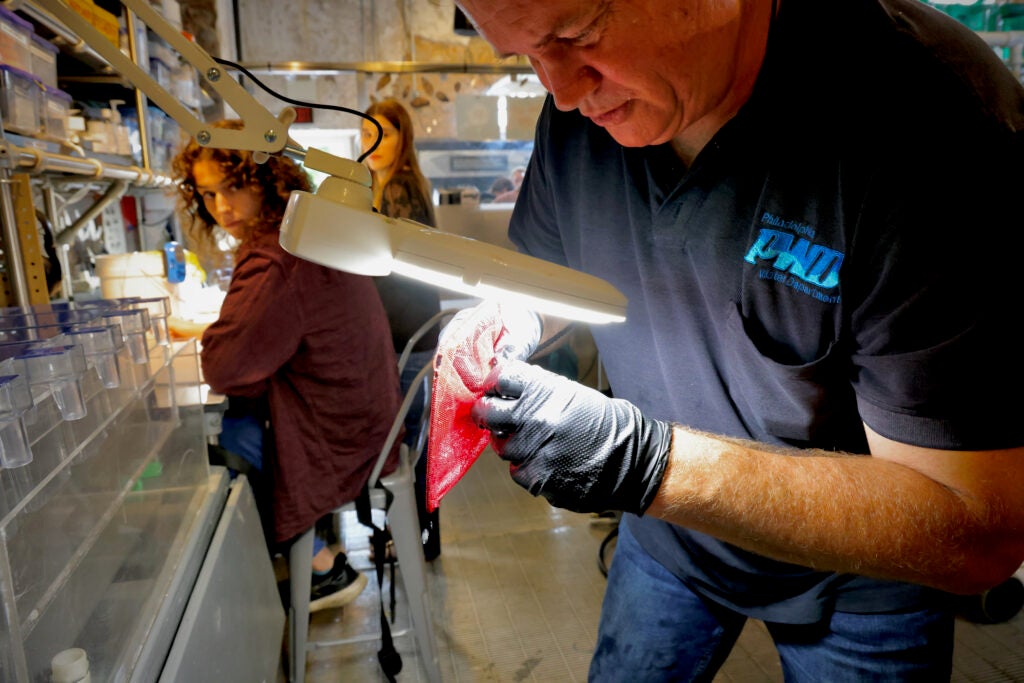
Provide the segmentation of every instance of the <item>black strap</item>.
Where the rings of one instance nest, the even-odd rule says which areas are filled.
[[[402,671],[402,659],[394,646],[389,623],[385,613],[382,586],[387,551],[388,533],[373,522],[369,487],[365,485],[356,501],[357,520],[362,524],[372,530],[371,542],[373,547],[380,605],[380,619],[382,639],[382,646],[377,655],[382,670],[390,683],[396,683],[395,676]],[[377,487],[385,492],[385,514],[390,509],[394,495],[378,481]],[[392,618],[394,617],[395,605],[394,564],[392,564],[391,585],[391,606]]]

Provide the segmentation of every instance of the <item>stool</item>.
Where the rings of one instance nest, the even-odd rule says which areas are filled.
[[[403,425],[405,416],[421,385],[427,386],[429,407],[429,388],[433,373],[432,364],[427,364],[416,377],[404,399],[369,479],[371,508],[386,510],[385,493],[374,485],[379,480],[394,496],[386,521],[391,530],[399,569],[405,589],[412,628],[428,680],[432,683],[442,683],[426,578],[426,569],[415,497],[413,465],[421,450],[429,422],[429,409],[424,411],[424,428],[412,454],[405,444],[400,445],[398,468],[391,474],[381,479],[380,473]],[[336,640],[308,642],[309,605],[314,528],[310,528],[289,549],[290,600],[289,619],[289,678],[292,683],[304,683],[305,654],[310,649],[376,640],[381,637],[380,632]],[[356,509],[353,502],[338,508],[337,513]],[[405,635],[406,631],[398,631],[393,636]]]

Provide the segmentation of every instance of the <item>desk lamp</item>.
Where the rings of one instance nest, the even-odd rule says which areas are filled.
[[[604,280],[504,248],[432,229],[410,220],[389,218],[373,211],[370,171],[362,164],[315,149],[305,150],[287,135],[295,116],[295,110],[287,106],[276,118],[199,46],[185,38],[144,0],[119,1],[176,50],[237,113],[244,123],[242,131],[209,127],[62,0],[24,0],[48,12],[77,35],[133,85],[142,91],[205,147],[251,150],[259,161],[261,155],[285,154],[309,168],[327,174],[315,194],[297,191],[291,195],[280,232],[280,246],[296,256],[338,270],[364,275],[383,276],[393,272],[474,297],[514,301],[542,313],[593,324],[625,320],[626,299],[618,290]]]

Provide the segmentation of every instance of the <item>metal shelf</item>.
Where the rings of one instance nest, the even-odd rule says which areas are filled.
[[[478,74],[532,74],[535,70],[527,63],[492,63],[397,61],[325,62],[286,61],[273,63],[263,62],[247,62],[239,64],[253,74],[279,75],[330,75],[349,72],[382,74],[387,73],[455,73]]]
[[[171,178],[140,167],[106,162],[94,157],[75,157],[28,147],[21,147],[8,142],[0,144],[0,166],[8,166],[14,171],[32,174],[53,173],[61,173],[77,175],[95,179],[128,181],[135,186],[143,188],[159,188],[172,186],[174,182]]]

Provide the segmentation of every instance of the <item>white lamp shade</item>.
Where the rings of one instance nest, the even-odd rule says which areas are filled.
[[[507,249],[461,236],[439,231],[409,220],[394,219],[304,192],[293,192],[281,226],[280,243],[285,250],[297,256],[331,268],[364,275],[381,276],[394,272],[475,297],[494,299],[510,299],[544,314],[591,323],[619,322],[625,319],[626,299],[615,287],[599,278]]]

